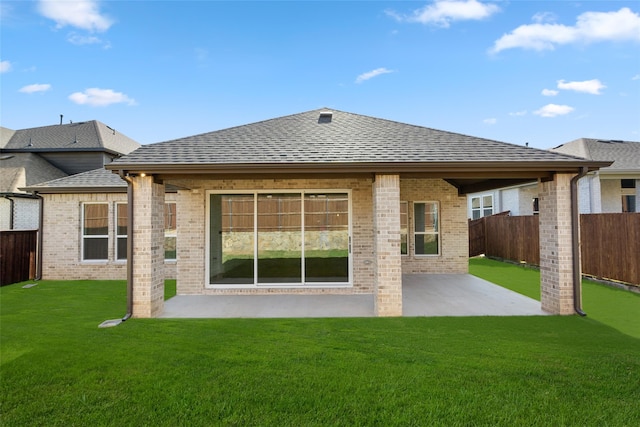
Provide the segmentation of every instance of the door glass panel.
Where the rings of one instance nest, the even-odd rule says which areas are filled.
[[[348,282],[349,236],[348,194],[305,194],[305,232],[304,236],[305,248],[305,282]]]
[[[211,194],[210,199],[210,235],[209,268],[211,284],[254,284],[254,195],[229,195]]]
[[[302,261],[301,257],[302,245],[301,221],[302,217],[301,204],[301,194],[274,193],[274,194],[258,194],[257,220],[258,283],[302,283]]]

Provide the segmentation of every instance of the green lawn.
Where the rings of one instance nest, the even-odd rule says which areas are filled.
[[[582,280],[583,309],[589,318],[596,320],[634,337],[640,338],[640,294],[614,288],[589,280]],[[537,269],[525,267],[484,258],[471,258],[469,265],[469,273],[540,301],[540,274]]]
[[[1,426],[117,426],[233,426],[422,425],[473,426],[479,425],[528,426],[636,426],[640,420],[640,340],[589,317],[380,318],[354,319],[205,319],[194,320],[132,319],[115,328],[97,329],[99,322],[123,316],[126,301],[124,281],[63,282],[45,281],[27,290],[17,284],[0,288],[0,382]],[[166,294],[175,293],[175,283],[169,283]]]

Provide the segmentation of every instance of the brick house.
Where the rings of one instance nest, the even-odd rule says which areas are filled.
[[[334,110],[319,109],[251,124],[145,146],[105,166],[127,181],[128,237],[127,277],[130,288],[129,313],[136,317],[155,317],[162,313],[167,200],[176,200],[177,256],[177,291],[179,295],[266,294],[373,294],[377,316],[402,316],[402,274],[423,273],[467,273],[468,255],[466,193],[538,180],[542,196],[542,308],[552,313],[573,314],[574,275],[570,192],[573,176],[607,165],[570,156]],[[103,229],[101,236],[108,240],[109,227]],[[169,185],[177,191],[171,196],[166,192]]]

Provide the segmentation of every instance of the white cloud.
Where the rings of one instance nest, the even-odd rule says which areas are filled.
[[[537,110],[532,113],[542,117],[554,117],[571,113],[575,108],[565,105],[549,104],[544,106],[538,110]]]
[[[12,65],[9,60],[5,60],[0,62],[0,73],[4,73],[10,71],[12,67]]]
[[[68,96],[70,100],[77,104],[95,106],[106,106],[118,103],[125,103],[129,105],[136,105],[135,100],[130,98],[125,94],[108,89],[93,88],[89,88],[82,92],[76,92]]]
[[[516,117],[525,116],[527,113],[527,111],[525,110],[522,111],[512,112],[509,113],[510,116]]]
[[[578,15],[575,26],[569,26],[558,24],[537,22],[533,24],[521,26],[497,40],[490,52],[495,53],[508,49],[515,48],[531,49],[540,51],[545,50],[553,50],[558,45],[574,43],[591,43],[605,41],[625,41],[640,42],[640,14],[634,13],[628,8],[622,8],[617,12],[588,12]],[[534,20],[540,19],[534,16]]]
[[[361,83],[365,81],[380,75],[385,74],[392,73],[395,71],[382,67],[384,68],[378,68],[368,72],[361,74],[357,77],[355,82],[357,83]]]
[[[31,94],[32,93],[40,92],[44,92],[50,90],[52,85],[48,84],[32,84],[22,87],[19,91],[19,92]]]
[[[497,123],[497,119],[495,118],[486,118],[488,119],[484,119],[483,122],[484,123],[488,125],[495,125]]]
[[[549,23],[554,22],[557,20],[557,16],[554,14],[550,12],[540,12],[542,13],[537,13],[532,17],[532,21],[536,23]]]
[[[101,39],[95,36],[85,36],[74,32],[68,33],[67,40],[71,43],[76,45],[99,44],[103,43]]]
[[[543,96],[554,96],[558,95],[559,91],[554,90],[550,89],[543,89],[541,93],[542,93]]]
[[[99,2],[94,0],[80,0],[70,1],[48,0],[41,0],[38,6],[38,10],[42,15],[55,21],[58,28],[69,26],[93,32],[102,32],[108,30],[113,24],[113,20],[99,11]]]
[[[425,24],[431,24],[445,28],[449,27],[452,21],[477,20],[481,20],[489,17],[495,13],[499,12],[500,8],[496,5],[491,3],[483,3],[476,0],[435,0],[434,2],[422,8],[415,10],[409,15],[401,15],[393,11],[387,11],[386,13],[399,21],[420,23]]]
[[[632,80],[640,80],[640,74],[638,74],[634,76],[633,75]]]
[[[602,89],[607,88],[597,79],[592,79],[594,80],[582,81],[566,82],[563,80],[559,80],[557,86],[560,89],[565,90],[569,90],[597,95],[601,94]]]

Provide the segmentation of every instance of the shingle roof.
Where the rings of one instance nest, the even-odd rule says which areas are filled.
[[[0,169],[3,171],[0,174],[0,192],[7,193],[16,193],[20,187],[33,185],[42,182],[68,176],[64,172],[52,165],[41,157],[32,153],[12,153],[0,155]]]
[[[11,138],[15,133],[15,130],[3,127],[0,126],[0,149],[4,148]]]
[[[335,110],[319,109],[241,126],[159,143],[146,145],[108,165],[111,170],[131,166],[168,164],[175,165],[277,164],[282,165],[318,163],[324,164],[337,163],[392,163],[481,162],[562,162],[580,160],[576,157],[480,138]],[[331,116],[321,116],[322,111],[331,111]]]
[[[5,150],[27,152],[63,151],[104,151],[121,154],[127,154],[140,147],[139,143],[96,120],[91,121],[31,128],[12,131],[3,127],[1,139],[7,141],[1,149]]]
[[[612,165],[601,170],[602,173],[626,171],[640,172],[640,142],[633,141],[611,140],[604,140],[585,138],[581,138],[559,146],[552,149],[552,151],[579,156],[590,160],[605,161],[615,161]]]
[[[28,191],[37,191],[42,193],[55,192],[61,190],[73,190],[73,192],[79,192],[83,189],[88,193],[115,191],[127,192],[127,183],[118,175],[102,168],[93,170],[29,186],[24,189]]]

